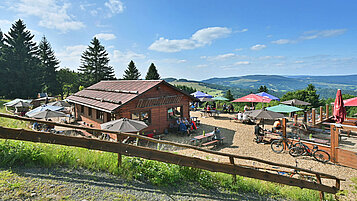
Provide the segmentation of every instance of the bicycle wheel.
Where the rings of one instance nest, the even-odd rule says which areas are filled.
[[[294,157],[302,156],[304,152],[304,149],[300,147],[293,147],[289,150],[289,154]]]
[[[322,150],[317,150],[312,154],[314,158],[318,161],[324,163],[328,163],[326,162],[330,161],[330,156],[326,151]]]
[[[300,148],[300,154],[303,156],[307,155],[308,152],[307,151],[305,147],[307,145],[305,145],[301,142],[295,142],[297,143],[293,144],[292,148],[295,147]]]
[[[276,153],[281,153],[283,151],[284,145],[283,141],[277,140],[273,140],[275,141],[272,141],[271,145],[271,149]]]

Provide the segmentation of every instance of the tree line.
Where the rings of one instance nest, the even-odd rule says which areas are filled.
[[[102,80],[114,80],[116,79],[113,67],[109,65],[109,55],[105,48],[95,36],[82,54],[80,64],[77,72],[68,68],[60,68],[60,63],[53,50],[50,43],[44,35],[38,45],[33,39],[34,35],[26,28],[24,21],[20,19],[13,24],[8,33],[3,33],[0,29],[0,79],[2,82],[0,86],[0,97],[7,98],[14,98],[18,97],[25,98],[34,98],[38,92],[45,92],[52,96],[61,95],[62,98],[76,92],[81,88],[87,87]],[[123,77],[118,79],[135,80],[140,79],[141,74],[133,61],[130,61],[127,68],[124,72]],[[145,77],[146,80],[159,80],[160,76],[155,65],[152,62]]]

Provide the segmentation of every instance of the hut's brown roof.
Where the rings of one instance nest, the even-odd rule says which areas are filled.
[[[84,105],[108,112],[111,112],[119,107],[124,104],[132,100],[138,96],[142,94],[161,83],[164,83],[178,90],[169,84],[162,80],[114,80],[112,81],[101,81],[91,86],[68,97],[68,101],[79,104]]]

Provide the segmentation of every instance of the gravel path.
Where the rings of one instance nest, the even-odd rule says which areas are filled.
[[[213,126],[218,126],[221,130],[221,135],[226,137],[224,147],[219,147],[218,151],[240,155],[245,156],[249,156],[284,164],[289,164],[295,166],[295,162],[296,158],[291,157],[288,153],[275,154],[271,149],[269,145],[259,144],[253,143],[254,135],[254,126],[237,123],[229,120],[229,117],[233,117],[233,115],[225,114],[221,114],[219,118],[210,117],[206,118],[201,118],[199,112],[191,112],[191,116],[195,116],[200,117],[201,125],[204,129],[209,129],[208,131],[213,130]],[[353,183],[349,180],[353,177],[357,177],[357,170],[352,168],[345,167],[337,165],[331,163],[325,164],[316,161],[311,157],[300,157],[296,160],[298,161],[298,167],[304,168],[337,176],[337,177],[346,179],[346,181],[341,183],[341,189],[352,190],[351,184]],[[227,157],[212,155],[198,151],[189,149],[182,150],[179,150],[179,153],[183,154],[221,162],[225,162],[229,163],[229,158]],[[235,159],[240,164],[263,166],[267,166],[256,162]],[[323,180],[322,183],[329,185],[335,185],[334,181],[330,180]],[[357,197],[353,197],[352,200],[357,200]]]
[[[81,169],[77,170],[59,168],[55,169],[33,168],[17,168],[10,170],[0,169],[0,200],[257,200],[273,200],[273,199],[265,197],[252,193],[233,194],[219,189],[209,190],[202,189],[192,184],[188,184],[178,188],[172,187],[159,187],[151,185],[147,183],[136,181],[128,181],[106,173],[100,172],[92,172]]]

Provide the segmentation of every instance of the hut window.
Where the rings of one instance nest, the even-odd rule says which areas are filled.
[[[136,112],[132,113],[131,118],[131,119],[136,120],[142,121],[146,123],[148,126],[151,122],[151,116],[150,111],[139,111],[141,112]]]
[[[92,109],[90,108],[88,108],[88,114],[91,118],[92,116]]]
[[[182,117],[182,107],[171,107],[170,109],[169,107],[167,111],[168,115],[168,119],[176,119],[180,117]]]
[[[80,107],[80,111],[83,115],[84,111],[84,106],[82,104]]]
[[[97,119],[103,120],[104,118],[104,112],[97,110]]]
[[[115,114],[111,114],[110,117],[110,119],[111,121],[116,120],[116,115]]]

